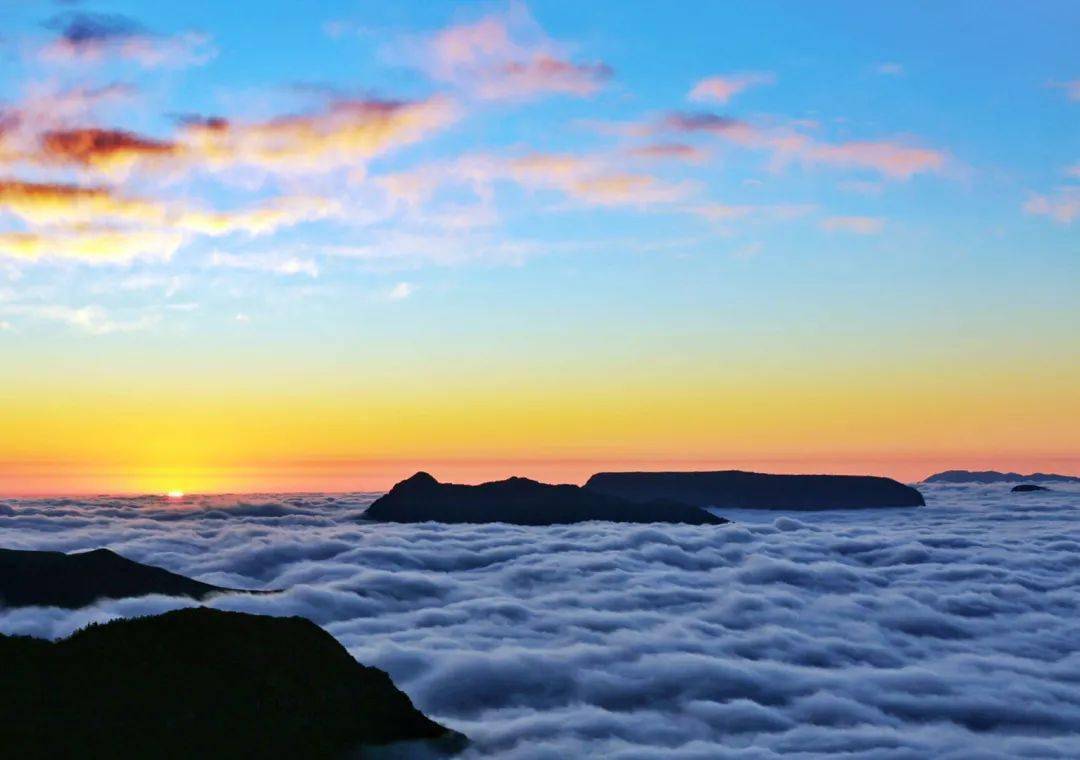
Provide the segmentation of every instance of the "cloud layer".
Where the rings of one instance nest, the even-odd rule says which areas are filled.
[[[929,507],[916,510],[798,514],[729,513],[738,523],[720,527],[583,525],[543,528],[505,526],[371,525],[358,522],[370,496],[196,497],[175,508],[159,498],[0,501],[0,543],[6,546],[71,550],[101,546],[217,584],[289,590],[265,597],[221,596],[211,603],[219,608],[308,616],[338,637],[360,661],[387,669],[421,709],[475,739],[470,757],[762,758],[799,757],[941,758],[1075,757],[1080,749],[1080,490],[1016,496],[994,487],[926,487]],[[92,620],[164,611],[190,602],[150,596],[71,611],[37,608],[0,611],[0,631],[59,637]]]

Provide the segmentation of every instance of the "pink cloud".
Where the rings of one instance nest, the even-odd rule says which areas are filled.
[[[562,47],[549,38],[521,5],[514,5],[508,13],[489,15],[473,23],[451,26],[437,33],[430,42],[427,68],[435,79],[453,84],[483,99],[504,100],[524,100],[550,94],[566,94],[581,97],[591,96],[603,88],[614,72],[603,62],[580,62],[571,60]]]
[[[859,216],[833,216],[822,220],[821,227],[828,231],[839,231],[862,235],[871,235],[878,234],[884,230],[885,220],[879,217]]]
[[[584,204],[602,206],[641,206],[674,202],[685,197],[693,187],[688,183],[670,183],[648,173],[627,171],[613,161],[613,157],[601,154],[587,155],[536,152],[510,157],[487,154],[473,154],[448,163],[432,165],[414,171],[381,176],[377,181],[393,200],[414,208],[429,200],[441,186],[456,185],[469,187],[485,202],[492,198],[494,185],[501,182],[511,182],[528,189],[557,191]]]
[[[1066,92],[1070,100],[1076,101],[1080,101],[1080,78],[1063,83],[1060,85]]]
[[[701,163],[708,155],[708,151],[700,147],[686,143],[678,142],[656,142],[629,149],[626,153],[631,157],[649,160],[674,160],[692,163]]]
[[[661,120],[657,129],[688,133],[707,133],[748,149],[771,151],[778,167],[794,160],[805,165],[821,164],[843,168],[870,170],[892,179],[906,180],[917,174],[942,171],[946,163],[946,154],[940,151],[893,140],[867,141],[853,141],[834,143],[823,141],[789,127],[765,128],[732,118],[707,112],[671,114]]]
[[[712,76],[701,80],[693,87],[688,96],[691,101],[708,101],[725,104],[734,96],[752,87],[773,83],[776,77],[771,73],[747,73]]]
[[[786,221],[802,217],[814,210],[814,206],[810,204],[733,204],[711,203],[699,206],[694,210],[697,214],[710,220],[724,223],[754,219],[765,219]]]
[[[1080,217],[1080,188],[1072,187],[1061,188],[1053,195],[1034,195],[1024,204],[1024,209],[1027,213],[1035,215],[1046,216],[1061,224],[1070,225],[1076,218]]]

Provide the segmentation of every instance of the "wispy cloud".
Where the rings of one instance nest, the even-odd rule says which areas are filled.
[[[1030,214],[1048,217],[1061,224],[1070,225],[1076,218],[1080,217],[1080,188],[1071,186],[1059,188],[1055,193],[1047,195],[1033,195],[1024,205],[1024,210]]]
[[[482,99],[509,100],[525,100],[545,95],[560,94],[582,97],[593,95],[604,87],[613,74],[612,69],[603,62],[584,62],[571,59],[563,46],[550,39],[521,4],[514,4],[508,12],[486,16],[475,22],[451,26],[436,33],[426,44],[425,67],[434,79],[454,85]]]
[[[184,235],[172,232],[137,230],[133,231],[94,227],[85,227],[44,232],[0,232],[0,258],[10,258],[34,261],[50,259],[70,259],[93,263],[128,263],[136,259],[169,260],[184,242]]]
[[[143,257],[168,259],[189,235],[214,237],[237,233],[253,236],[266,235],[284,227],[340,215],[342,205],[334,200],[316,197],[292,196],[279,197],[248,208],[232,211],[213,211],[190,207],[178,202],[155,201],[122,196],[107,187],[6,181],[0,181],[0,214],[8,214],[32,226],[31,230],[0,233],[0,256],[28,259],[61,258],[121,262]]]
[[[369,159],[399,146],[414,142],[449,125],[459,117],[460,109],[452,100],[437,96],[425,100],[409,101],[366,99],[343,99],[330,101],[324,108],[312,112],[279,117],[264,121],[205,120],[185,124],[179,140],[184,158],[209,168],[247,166],[282,172],[311,172],[358,168]]]
[[[68,163],[105,171],[128,170],[137,162],[159,160],[178,154],[178,146],[171,142],[142,136],[126,130],[93,128],[78,128],[51,130],[44,133],[40,138],[41,158],[44,163]]]
[[[502,156],[491,154],[473,154],[454,161],[428,166],[415,171],[381,177],[378,181],[391,193],[399,193],[401,200],[414,205],[430,197],[440,185],[457,184],[470,186],[482,197],[491,197],[493,185],[499,182],[512,182],[527,188],[556,190],[575,200],[589,205],[608,206],[641,206],[670,203],[686,196],[693,187],[688,183],[670,183],[650,174],[623,170],[612,157],[605,154],[581,154],[535,152],[516,156]]]
[[[907,180],[918,174],[942,171],[948,159],[942,151],[894,140],[872,140],[837,142],[826,142],[789,127],[762,127],[737,119],[709,112],[677,112],[668,115],[654,126],[654,130],[690,134],[708,134],[740,147],[771,152],[775,163],[780,166],[793,161],[808,165],[818,164],[844,168],[874,171],[891,179]]]
[[[1062,90],[1071,101],[1080,101],[1080,79],[1073,80],[1053,82],[1048,85],[1053,88]]]
[[[74,11],[55,16],[45,23],[46,28],[57,33],[56,38],[41,48],[40,55],[46,61],[84,64],[111,57],[129,60],[148,68],[189,66],[205,63],[217,54],[209,36],[202,33],[189,31],[174,35],[163,35],[149,31],[133,20],[121,15]]]
[[[25,316],[32,319],[58,322],[93,335],[104,335],[112,333],[137,331],[148,328],[157,322],[158,318],[152,314],[145,314],[136,318],[127,320],[116,320],[102,307],[95,305],[76,307],[52,304],[44,305],[12,304],[2,304],[0,308],[0,312],[11,315]]]
[[[844,232],[862,235],[873,235],[881,233],[885,226],[885,220],[879,217],[863,216],[831,216],[822,220],[820,225],[824,230],[832,232]]]
[[[294,226],[301,223],[341,216],[343,204],[333,199],[310,196],[286,196],[273,199],[262,204],[235,211],[182,210],[174,214],[171,221],[174,226],[186,231],[209,236],[217,236],[240,232],[255,236],[271,234],[281,228]]]
[[[700,205],[694,208],[694,212],[703,217],[716,222],[729,223],[747,220],[766,220],[789,221],[803,217],[814,211],[815,206],[811,204],[733,204],[710,203]]]
[[[294,256],[284,256],[273,254],[235,254],[217,251],[211,255],[210,266],[233,269],[262,272],[284,275],[305,275],[313,278],[319,276],[319,269],[317,264],[313,259]]]
[[[902,64],[895,62],[884,62],[877,65],[875,68],[876,73],[885,76],[899,77],[904,75],[905,70]]]
[[[725,105],[732,97],[753,87],[774,83],[776,78],[774,74],[769,72],[751,72],[710,76],[697,82],[688,94],[690,100],[701,102],[713,102]]]
[[[386,299],[393,301],[398,301],[406,299],[413,295],[416,289],[414,285],[408,282],[403,281],[396,284],[386,294]]]
[[[161,220],[164,216],[164,208],[156,203],[119,196],[107,188],[98,186],[90,187],[67,184],[25,182],[0,179],[0,212],[6,212],[32,224],[48,226],[57,225],[69,226],[97,224],[121,221],[133,222]]]
[[[709,155],[707,150],[698,146],[682,142],[654,142],[628,149],[626,152],[630,157],[651,160],[674,160],[692,163],[702,163]]]

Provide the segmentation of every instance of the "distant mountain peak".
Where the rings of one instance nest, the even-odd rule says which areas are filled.
[[[1005,472],[993,470],[976,471],[964,470],[947,470],[927,477],[923,482],[930,483],[975,483],[986,484],[1031,481],[1070,482],[1080,483],[1080,477],[1061,474],[1038,472],[1024,475],[1016,472]]]

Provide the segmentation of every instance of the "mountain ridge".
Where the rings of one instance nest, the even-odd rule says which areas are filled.
[[[428,473],[418,472],[395,486],[371,505],[363,517],[386,522],[505,523],[524,525],[553,525],[598,520],[626,523],[651,523],[724,524],[728,521],[697,507],[676,501],[655,500],[639,502],[598,493],[573,485],[550,485],[526,478],[516,477],[474,485],[441,483]]]
[[[603,472],[592,475],[583,487],[589,490],[633,500],[670,499],[699,507],[728,508],[808,510],[841,508],[850,509],[925,506],[925,500],[916,489],[888,478],[873,476],[835,475],[795,475],[759,473],[737,470],[717,471],[671,471]]]

